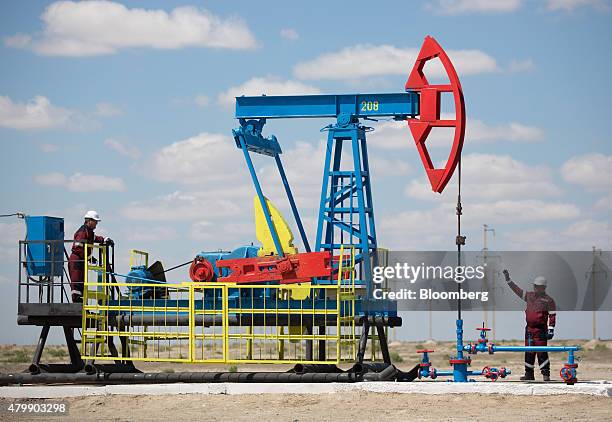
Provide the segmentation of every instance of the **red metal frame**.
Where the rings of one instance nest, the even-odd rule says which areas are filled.
[[[433,37],[427,36],[424,41],[414,66],[405,85],[405,89],[420,92],[420,119],[409,119],[408,123],[429,179],[433,191],[441,193],[450,180],[459,161],[464,140],[465,132],[465,105],[461,85],[453,65],[446,53]],[[443,168],[435,168],[428,151],[425,142],[433,127],[455,127],[453,143],[447,162]],[[450,81],[449,85],[433,85],[429,83],[423,72],[423,68],[426,62],[437,57],[442,63]],[[440,120],[440,98],[442,92],[453,92],[455,107],[455,120]]]
[[[282,284],[309,282],[314,278],[330,278],[332,274],[331,255],[329,251],[300,253],[285,257],[271,256],[265,257],[218,260],[216,264],[220,271],[224,268],[230,269],[229,276],[217,278],[219,282],[246,283],[256,283],[273,281]]]

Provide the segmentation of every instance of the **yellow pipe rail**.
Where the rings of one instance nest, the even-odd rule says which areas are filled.
[[[85,263],[85,291],[83,307],[81,355],[83,359],[113,360],[119,357],[111,356],[107,346],[113,338],[127,338],[129,353],[119,359],[134,361],[200,363],[337,363],[355,360],[358,340],[355,323],[355,256],[353,248],[341,248],[338,260],[338,274],[334,284],[299,286],[299,290],[308,290],[307,295],[289,296],[293,285],[244,285],[221,283],[166,283],[161,286],[167,294],[155,299],[156,290],[161,284],[141,282],[109,282],[106,271],[106,248],[102,245],[86,245],[86,251],[98,251],[102,257],[100,266]],[[148,265],[148,252],[132,250],[129,262],[144,261]],[[251,323],[245,326],[230,326],[230,316],[251,317]],[[128,293],[137,287],[142,291],[149,288],[153,300],[134,297]],[[130,318],[152,316],[153,325],[133,325]],[[211,323],[205,326],[196,320],[197,316],[213,316]],[[121,326],[117,325],[116,315],[123,315],[130,323]],[[321,323],[308,326],[304,322],[322,316]],[[123,292],[113,300],[112,290],[118,288]],[[281,317],[290,319],[291,324],[278,324]],[[179,325],[179,317],[188,317],[186,325]],[[257,325],[252,321],[261,316],[265,317],[262,323]],[[252,306],[255,300],[263,303],[263,309]],[[307,348],[312,347],[312,358],[307,358]],[[256,298],[263,288],[267,295]],[[324,328],[320,332],[307,327],[319,328],[319,324]],[[328,324],[329,317],[336,321]],[[270,319],[277,322],[268,325]],[[205,304],[213,307],[203,309]]]

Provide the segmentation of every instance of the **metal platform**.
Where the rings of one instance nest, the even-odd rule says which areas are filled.
[[[82,323],[82,304],[78,303],[18,303],[18,310],[17,321],[18,325],[51,326],[58,326],[74,328],[80,328]]]

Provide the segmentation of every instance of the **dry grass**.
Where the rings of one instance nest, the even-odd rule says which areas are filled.
[[[580,345],[584,348],[576,354],[579,360],[578,375],[581,380],[605,379],[612,380],[612,341],[578,341],[565,340],[551,342],[550,345]],[[392,342],[390,346],[390,352],[394,362],[400,369],[408,370],[420,361],[420,356],[415,350],[422,348],[435,349],[430,358],[437,369],[449,369],[448,359],[454,352],[454,342]],[[0,345],[0,372],[19,372],[25,370],[31,360],[35,346]],[[514,372],[509,379],[517,379],[523,372],[523,364],[524,358],[522,353],[510,353],[500,352],[494,355],[484,354],[472,355],[472,368],[479,369],[485,366],[506,366]],[[228,371],[231,366],[219,364],[143,363],[138,361],[135,366],[146,372],[220,371]],[[64,346],[47,346],[42,360],[47,363],[69,362],[67,350]],[[243,365],[231,365],[232,371],[287,371],[292,365],[241,364]],[[566,353],[551,353],[551,376],[555,379],[566,358]],[[520,340],[514,341],[498,341],[499,345],[521,345]],[[345,369],[351,365],[339,365]]]

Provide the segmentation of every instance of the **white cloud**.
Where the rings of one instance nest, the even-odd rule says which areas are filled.
[[[210,104],[210,99],[208,96],[201,94],[199,94],[194,98],[194,102],[197,106],[202,107],[204,107]]]
[[[22,219],[21,221],[9,222],[4,222],[0,223],[0,261],[9,262],[17,270],[18,250],[18,241],[25,239],[25,225]]]
[[[14,102],[7,96],[0,96],[0,127],[3,127],[20,130],[35,130],[59,128],[71,126],[76,113],[68,109],[52,105],[49,99],[43,96],[37,96],[25,103]]]
[[[19,49],[26,48],[30,45],[31,41],[31,36],[19,33],[12,36],[6,37],[4,38],[4,42],[5,46],[12,48],[17,48]]]
[[[51,173],[41,174],[36,176],[34,178],[37,183],[46,186],[57,186],[66,185],[67,179],[65,175],[61,173],[57,172],[53,172]]]
[[[609,222],[598,221],[590,219],[577,221],[559,231],[553,231],[549,229],[528,230],[511,232],[505,236],[510,241],[511,249],[534,250],[590,250],[592,246],[606,250],[612,249],[612,231]]]
[[[246,244],[251,241],[255,241],[255,226],[253,221],[231,221],[225,220],[214,223],[202,220],[196,222],[191,225],[188,234],[189,238],[200,241],[205,241],[209,244],[214,243],[216,246],[221,245],[234,247],[239,244]]]
[[[126,233],[124,237],[132,242],[150,242],[171,240],[177,238],[177,234],[176,230],[170,227],[162,226],[156,226],[152,227],[149,227],[137,229],[132,228]]]
[[[488,142],[500,140],[507,140],[515,142],[532,142],[542,140],[544,136],[543,130],[539,128],[522,124],[517,122],[511,122],[507,124],[493,126],[477,119],[469,119],[466,124],[466,142]]]
[[[333,80],[361,78],[384,75],[408,75],[413,66],[418,54],[418,48],[400,48],[389,45],[380,45],[362,44],[344,48],[336,52],[323,54],[312,60],[300,63],[294,66],[293,73],[298,79],[311,80],[329,79]],[[500,69],[495,59],[482,51],[476,50],[448,50],[447,52],[459,75],[466,75],[496,72]],[[425,73],[429,77],[435,78],[446,77],[446,73],[440,61],[434,60],[426,65]]]
[[[462,234],[467,235],[469,248],[478,247],[482,232],[482,224],[487,223],[496,229],[498,233],[515,233],[512,224],[518,223],[522,226],[531,223],[546,227],[547,223],[570,221],[580,216],[580,210],[573,204],[536,200],[515,200],[484,202],[477,202],[464,198],[462,222]],[[429,209],[406,211],[395,213],[379,214],[377,222],[377,232],[379,236],[379,245],[392,248],[400,248],[404,250],[453,249],[457,223],[454,203],[449,201]],[[538,237],[535,229],[524,232],[537,241]],[[546,238],[551,245],[556,239],[553,234]],[[515,242],[514,234],[505,236]],[[545,246],[541,244],[535,250]]]
[[[223,182],[227,183],[248,177],[244,169],[244,159],[231,137],[219,134],[209,133],[201,133],[193,137],[169,145],[156,152],[146,164],[146,172],[154,179],[165,182],[175,182],[187,184],[206,184]]]
[[[45,186],[60,186],[74,192],[112,191],[122,191],[126,189],[125,185],[122,179],[117,177],[111,177],[100,175],[76,173],[70,176],[66,176],[58,172],[52,172],[35,176],[35,181],[39,184]]]
[[[587,241],[591,239],[601,239],[599,243],[599,247],[605,246],[603,244],[604,242],[608,248],[612,243],[612,234],[609,222],[604,222],[592,220],[579,221],[571,225],[562,231],[562,235],[570,237],[574,239],[583,239]]]
[[[512,60],[509,65],[508,67],[508,71],[516,73],[516,72],[520,72],[532,70],[535,66],[535,65],[532,59],[527,59],[523,60]]]
[[[197,221],[191,224],[188,234],[192,238],[198,240],[211,239],[216,225],[209,221],[201,220],[202,221]]]
[[[298,39],[299,39],[299,35],[295,29],[291,28],[284,28],[286,29],[281,29],[280,34],[282,38],[290,41],[294,41]]]
[[[111,149],[124,156],[134,159],[138,159],[141,155],[140,151],[137,147],[129,145],[119,140],[112,138],[108,138],[103,143]]]
[[[196,96],[190,97],[175,98],[171,99],[170,104],[174,106],[188,106],[205,107],[211,104],[211,98],[204,94],[197,94]]]
[[[410,132],[410,130],[406,121],[390,121],[374,126],[375,130],[368,135],[368,145],[373,148],[388,149],[390,150],[414,148],[414,141]]]
[[[101,102],[96,105],[96,109],[95,114],[102,117],[114,117],[122,115],[123,111],[117,106],[111,103],[105,102]]]
[[[59,146],[55,144],[43,143],[44,144],[40,144],[39,147],[43,152],[49,153],[56,152],[59,150]]]
[[[515,159],[508,155],[501,155],[475,153],[462,156],[462,195],[472,201],[519,200],[556,197],[562,195],[562,190],[552,182],[552,172],[547,166],[541,165],[531,166]],[[432,193],[430,183],[423,177],[411,181],[404,192],[409,196],[419,200],[439,200],[439,196]],[[450,201],[454,201],[454,197],[456,190],[456,183],[455,178],[445,189],[451,194],[442,196]]]
[[[575,157],[564,163],[561,169],[562,176],[566,181],[580,185],[590,191],[601,191],[599,190],[609,191],[612,187],[612,177],[609,176],[612,172],[612,155],[606,155],[599,153],[590,153]]]
[[[0,126],[17,130],[38,130],[55,129],[78,130],[78,131],[95,129],[100,125],[96,118],[117,116],[121,114],[121,110],[109,103],[98,103],[94,112],[83,112],[54,105],[47,97],[39,95],[26,102],[17,102],[6,96],[0,96]]]
[[[378,179],[390,176],[402,176],[410,173],[412,169],[403,159],[391,159],[378,156],[369,156],[369,165],[371,174],[378,180]]]
[[[234,104],[235,98],[243,95],[248,96],[271,95],[282,95],[317,94],[321,92],[318,88],[304,84],[300,82],[289,80],[283,80],[270,76],[253,78],[240,85],[232,87],[223,93],[220,93],[217,98],[219,103],[230,106]]]
[[[546,222],[552,220],[566,220],[575,218],[580,215],[580,209],[574,204],[531,199],[529,200],[502,200],[490,203],[476,203],[472,205],[468,204],[463,206],[467,212],[471,214],[473,219],[483,221],[489,221],[494,224],[537,222]]]
[[[468,13],[498,13],[511,12],[517,10],[522,4],[522,0],[435,0],[434,2],[426,4],[426,9],[436,13],[443,14],[452,15]]]
[[[91,56],[115,53],[124,48],[176,49],[192,47],[225,48],[230,49],[248,49],[256,47],[255,38],[242,19],[235,17],[223,19],[206,10],[188,6],[176,8],[169,12],[159,9],[129,8],[121,4],[109,1],[90,1],[86,2],[58,1],[48,6],[41,16],[43,27],[40,35],[33,38],[29,35],[18,34],[4,39],[5,45],[18,48],[31,48],[36,54],[55,56]]]
[[[600,11],[610,11],[610,5],[609,1],[603,0],[548,0],[547,5],[548,9],[554,11],[562,10],[568,12],[570,12],[578,8],[583,7],[592,7]]]
[[[608,195],[600,199],[595,203],[594,208],[597,211],[603,211],[612,212],[612,194],[608,194]]]
[[[582,216],[580,208],[574,203],[562,200],[563,191],[553,181],[553,172],[547,165],[530,165],[506,155],[480,154],[465,154],[462,160],[462,200],[463,204],[462,232],[467,235],[471,245],[480,238],[483,223],[491,224],[508,243],[504,246],[508,248],[557,249],[565,246],[554,247],[559,235],[550,228],[562,226],[568,240],[570,236],[577,237],[580,227],[577,223]],[[450,248],[456,231],[456,216],[454,210],[456,199],[456,177],[441,196],[432,192],[426,177],[419,177],[408,184],[405,193],[419,201],[432,201],[433,207],[385,216],[380,226],[381,239],[379,243],[393,247],[397,245],[403,248]],[[529,224],[534,226],[525,231]]]
[[[499,125],[491,125],[474,118],[468,118],[466,124],[465,142],[471,144],[493,142],[502,140],[516,142],[535,142],[543,139],[545,133],[542,129],[516,122]],[[389,121],[376,126],[375,131],[368,136],[369,144],[376,148],[389,149],[399,149],[414,148],[414,142],[406,121]],[[443,147],[448,148],[452,143],[454,132],[454,128],[434,128],[428,137],[426,143],[428,148]],[[442,119],[450,119],[455,117],[448,115],[442,115]]]
[[[127,219],[149,221],[183,221],[220,218],[225,219],[245,213],[244,201],[233,198],[228,198],[228,195],[239,196],[245,192],[239,188],[232,191],[219,189],[191,192],[178,191],[146,201],[134,201],[128,204],[120,211]]]
[[[378,244],[388,248],[401,248],[401,250],[421,250],[436,249],[453,243],[455,238],[456,222],[454,214],[454,205],[447,203],[425,210],[412,210],[395,213],[378,213],[377,218],[377,228]]]

